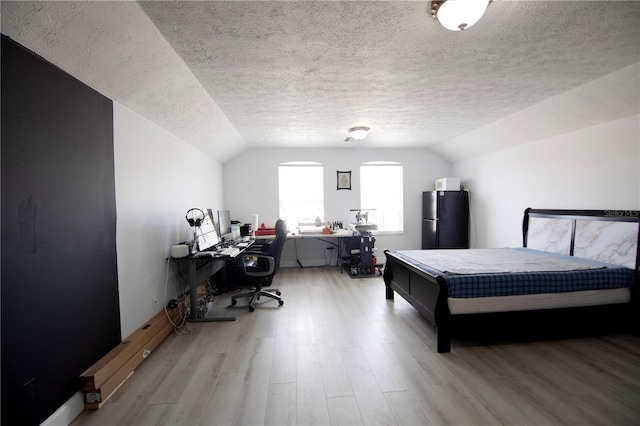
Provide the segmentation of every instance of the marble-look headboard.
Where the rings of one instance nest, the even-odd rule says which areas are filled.
[[[625,266],[635,270],[639,269],[640,221],[640,211],[607,210],[603,211],[585,210],[545,210],[529,208],[525,210],[523,224],[523,246],[544,251],[566,254]]]

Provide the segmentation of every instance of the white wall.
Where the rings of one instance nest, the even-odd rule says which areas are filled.
[[[522,246],[521,224],[524,208],[593,209],[640,209],[640,115],[630,117],[596,125],[588,128],[522,145],[509,149],[459,162],[453,165],[453,174],[461,177],[464,185],[472,189],[471,247],[487,247]]]
[[[120,307],[122,338],[126,338],[162,309],[165,302],[166,260],[172,245],[190,239],[191,229],[185,219],[185,212],[192,207],[214,207],[222,204],[222,165],[209,156],[114,101],[114,142],[117,220],[117,249]],[[170,265],[170,276],[167,300],[176,296],[174,290],[176,283],[175,265]],[[158,301],[156,308],[151,304],[154,298]]]
[[[420,248],[421,216],[421,192],[428,190],[434,190],[434,179],[450,175],[450,163],[425,149],[336,149],[304,149],[253,149],[242,154],[224,164],[225,209],[231,210],[233,220],[249,223],[253,213],[258,213],[260,222],[272,227],[278,217],[278,164],[291,161],[314,161],[324,164],[325,221],[343,221],[345,226],[356,218],[349,209],[361,208],[359,200],[359,167],[361,163],[371,161],[396,161],[404,165],[404,233],[400,235],[378,235],[376,245],[380,254],[385,249],[401,249]],[[296,241],[299,259],[304,266],[317,266],[325,263],[323,249],[327,244],[311,247],[314,241]],[[336,190],[336,173],[338,171],[352,171],[352,190]],[[282,266],[295,266],[294,244],[288,241],[282,261]]]

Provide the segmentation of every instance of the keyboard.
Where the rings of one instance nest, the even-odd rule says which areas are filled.
[[[236,247],[229,247],[224,249],[217,253],[220,255],[233,257],[237,255],[240,251],[240,249]]]
[[[216,253],[209,251],[201,251],[193,254],[193,257],[211,257]]]

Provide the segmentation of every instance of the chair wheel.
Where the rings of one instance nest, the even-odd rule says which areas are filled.
[[[253,306],[249,306],[249,310],[250,312],[254,312],[255,308]]]
[[[276,295],[281,296],[281,292],[279,290],[278,292],[277,290]]]
[[[280,306],[282,306],[284,303],[284,301],[282,300],[280,300],[278,301]]]
[[[233,299],[231,300],[231,304],[235,306],[237,304],[237,300]]]

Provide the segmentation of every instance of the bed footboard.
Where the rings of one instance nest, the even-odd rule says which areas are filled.
[[[413,306],[428,320],[434,325],[437,336],[437,353],[450,352],[451,344],[451,324],[450,313],[447,302],[448,295],[446,282],[442,277],[430,275],[407,264],[396,258],[393,253],[385,249],[386,261],[383,277],[386,289],[386,299],[393,300],[395,291]]]

